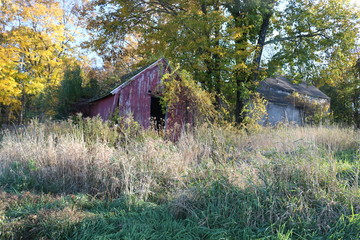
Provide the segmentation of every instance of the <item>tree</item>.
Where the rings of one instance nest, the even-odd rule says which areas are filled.
[[[326,73],[335,73],[335,67],[343,64],[346,55],[350,54],[355,45],[358,17],[357,12],[344,2],[335,0],[320,0],[316,1],[302,0],[279,1],[275,0],[172,0],[168,1],[158,0],[151,1],[137,0],[95,0],[86,8],[88,28],[93,30],[92,41],[94,48],[107,57],[124,53],[129,46],[126,40],[128,36],[136,37],[137,47],[133,50],[145,60],[160,55],[164,56],[189,71],[204,88],[218,96],[218,105],[222,94],[231,104],[231,108],[237,122],[241,122],[243,118],[241,114],[247,101],[263,76],[280,71],[298,81],[303,80],[320,85],[332,77],[323,78]],[[266,47],[268,55],[271,46],[274,50],[271,56],[264,61],[262,53]],[[267,72],[262,71],[266,66]]]
[[[359,13],[345,1],[325,0],[314,1],[310,0],[291,0],[283,12],[277,12],[275,27],[279,33],[272,37],[272,39],[265,42],[265,44],[274,44],[278,43],[276,52],[272,57],[269,65],[272,69],[277,68],[281,68],[289,74],[299,80],[301,79],[319,86],[330,81],[336,82],[338,73],[344,65],[348,65],[349,59],[356,47],[356,41],[359,30],[358,26],[359,20]]]
[[[0,64],[1,71],[0,78],[0,86],[2,90],[0,94],[0,104],[4,106],[9,106],[10,111],[16,112],[18,121],[23,122],[27,107],[31,105],[35,98],[46,92],[53,92],[50,90],[58,87],[62,78],[65,65],[70,64],[75,61],[66,55],[70,47],[69,43],[73,39],[65,32],[64,17],[64,12],[60,6],[59,2],[52,0],[2,0],[0,4],[0,53],[1,51]]]
[[[64,78],[61,83],[61,88],[60,86],[58,94],[59,96],[59,102],[57,111],[58,115],[59,118],[67,117],[70,113],[74,111],[74,105],[76,101],[80,99],[83,95],[83,90],[82,85],[83,81],[81,75],[81,70],[79,66],[77,66],[73,69],[68,69],[65,71]]]
[[[356,61],[357,54],[352,54],[353,60],[348,62],[348,64],[342,73],[338,78],[336,84],[327,83],[322,89],[327,95],[331,97],[331,107],[333,115],[334,121],[341,124],[345,124],[350,126],[354,126],[360,129],[360,61],[358,58]]]
[[[127,55],[130,51],[135,51],[146,61],[153,61],[161,55],[175,63],[180,63],[182,67],[189,70],[206,90],[221,92],[221,82],[220,70],[226,66],[225,61],[220,61],[220,57],[225,57],[225,32],[221,30],[221,26],[227,21],[220,8],[220,1],[150,1],[120,1],[112,2],[94,1],[85,10],[89,29],[95,29],[99,31],[91,31],[94,39],[89,44],[109,60],[115,57]],[[128,39],[133,39],[132,45]],[[143,60],[138,64],[144,64]]]
[[[266,0],[262,1],[254,0],[233,0],[231,1],[225,1],[225,9],[230,13],[233,18],[232,24],[235,29],[234,50],[233,58],[235,63],[233,69],[233,73],[235,85],[235,93],[236,97],[235,104],[235,121],[238,123],[242,122],[244,117],[243,113],[246,103],[255,87],[257,82],[260,68],[261,58],[270,23],[270,19],[273,14],[275,4],[279,1],[273,0]]]

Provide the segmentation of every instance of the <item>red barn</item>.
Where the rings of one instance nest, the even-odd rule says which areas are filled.
[[[124,116],[124,117],[132,115],[135,121],[136,121],[143,127],[148,129],[151,125],[151,119],[153,119],[158,128],[161,123],[166,128],[172,128],[177,124],[181,127],[184,123],[189,121],[184,119],[186,111],[186,105],[179,103],[175,109],[170,112],[163,112],[160,102],[160,97],[163,89],[162,84],[162,78],[164,74],[170,72],[170,68],[168,62],[162,58],[155,62],[122,77],[122,78],[127,80],[106,95],[90,102],[88,113],[89,117],[100,115],[102,119],[107,120],[115,111],[117,109],[120,116]]]

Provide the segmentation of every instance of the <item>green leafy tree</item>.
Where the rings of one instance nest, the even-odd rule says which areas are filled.
[[[83,81],[81,74],[81,70],[79,66],[77,66],[73,69],[68,69],[65,71],[64,78],[61,83],[61,87],[59,89],[58,97],[59,101],[57,113],[58,117],[62,118],[67,117],[70,113],[74,112],[74,104],[83,96],[84,92],[82,85]]]
[[[280,68],[295,79],[300,80],[304,80],[319,85],[326,83],[335,84],[338,79],[336,75],[341,74],[341,68],[349,63],[349,57],[353,55],[356,44],[357,35],[359,31],[357,24],[359,21],[359,13],[345,1],[325,0],[316,1],[308,0],[290,0],[284,11],[278,12],[277,11],[274,26],[278,32],[272,39],[265,42],[265,44],[274,44],[278,43],[276,52],[272,57],[269,66],[272,68]]]
[[[354,126],[360,129],[360,60],[355,60],[349,62],[349,66],[344,70],[335,85],[329,83],[322,87],[322,89],[327,95],[331,97],[331,107],[333,115],[334,121],[338,123]],[[357,56],[354,53],[353,57]]]

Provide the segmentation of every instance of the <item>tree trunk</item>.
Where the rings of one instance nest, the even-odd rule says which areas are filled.
[[[353,98],[354,111],[353,118],[355,126],[359,129],[360,127],[360,99],[359,101],[360,95],[360,91],[355,90],[355,92]]]
[[[257,48],[255,52],[254,57],[252,61],[254,67],[253,71],[249,74],[245,72],[237,71],[235,73],[236,97],[235,116],[236,123],[240,123],[243,121],[244,117],[242,113],[244,108],[246,100],[241,92],[245,90],[244,88],[248,88],[249,83],[253,83],[257,80],[259,71],[262,54],[265,43],[266,36],[270,25],[270,20],[273,14],[274,5],[278,0],[264,0],[261,4],[260,8],[264,8],[264,12],[262,14],[263,20],[258,35]],[[247,6],[246,6],[248,2],[244,1],[234,1],[234,5],[228,4],[225,5],[228,9],[234,18],[235,26],[240,29],[245,26],[249,26],[247,21],[242,21],[246,16],[247,10]],[[243,37],[235,41],[235,44],[239,46],[244,46],[247,41],[249,36],[245,33]],[[246,63],[248,59],[246,56],[240,57],[235,56],[236,60],[236,64],[242,63]],[[242,51],[246,51],[246,49],[236,49]]]
[[[243,110],[245,105],[245,101],[243,91],[245,90],[244,87],[249,79],[245,72],[238,69],[237,68],[234,74],[235,76],[236,98],[235,115],[235,119],[236,123],[240,124],[243,120],[244,118],[243,114]],[[244,34],[244,38],[243,38],[236,40],[236,45],[240,46],[244,46],[244,42],[247,38],[246,34]],[[236,65],[246,62],[246,57],[242,56],[240,57],[236,57]],[[247,50],[242,48],[238,50],[245,51]]]
[[[241,75],[239,74],[237,74],[236,79],[236,101],[235,116],[235,120],[238,124],[242,122],[244,118],[243,114],[242,113],[244,106],[245,105],[241,95],[242,88],[241,90],[241,84],[242,80],[241,79]]]
[[[261,60],[264,46],[265,45],[265,41],[270,24],[270,18],[271,18],[273,14],[273,10],[268,13],[263,15],[263,19],[261,27],[259,33],[258,39],[257,46],[254,57],[253,61],[254,69],[252,75],[251,80],[256,81],[258,77],[259,73]]]
[[[215,95],[216,105],[219,109],[220,108],[221,102],[221,73],[220,75],[221,67],[221,59],[218,53],[213,55],[214,63],[214,81]],[[220,29],[216,28],[215,32],[215,36],[216,40],[215,43],[215,47],[219,47],[220,46],[220,42],[219,37],[218,39],[220,33]],[[215,9],[218,10],[218,9],[219,8]]]
[[[18,124],[19,124],[23,123],[24,119],[25,111],[26,103],[25,105],[26,98],[25,100],[25,95],[23,92],[21,99],[21,107],[18,119]]]

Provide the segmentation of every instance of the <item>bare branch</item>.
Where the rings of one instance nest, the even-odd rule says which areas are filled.
[[[307,34],[300,34],[295,36],[285,37],[280,37],[278,38],[276,37],[273,39],[265,42],[264,45],[266,45],[283,41],[299,39],[300,38],[309,38],[317,36],[322,36],[326,38],[328,38],[329,37],[321,33],[309,33]]]

